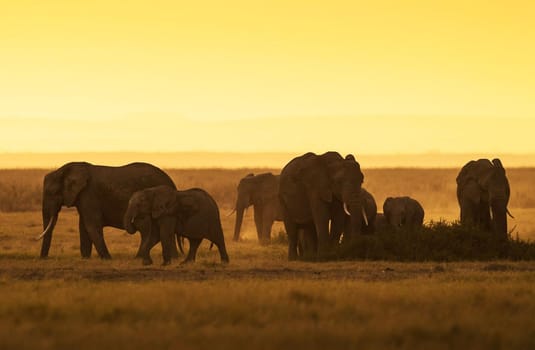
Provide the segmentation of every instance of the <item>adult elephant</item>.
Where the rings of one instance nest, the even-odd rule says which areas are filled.
[[[423,208],[418,201],[405,195],[404,197],[388,197],[383,204],[383,208],[384,216],[388,225],[395,228],[407,228],[411,229],[422,226],[425,213]]]
[[[334,218],[335,213],[339,213],[341,207],[352,218],[344,234],[349,242],[355,234],[361,233],[362,217],[361,186],[364,178],[358,162],[350,155],[344,159],[338,152],[328,152],[321,155],[307,153],[292,160],[281,171],[279,195],[283,212],[284,222],[289,242],[288,254],[289,260],[297,259],[298,231],[302,229],[306,229],[313,225],[314,230],[307,230],[315,233],[317,238],[317,246],[316,255],[322,255],[330,249],[332,240],[329,234],[329,227],[332,219],[333,225],[342,223],[343,219]]]
[[[492,231],[501,236],[506,237],[508,233],[507,228],[507,214],[512,217],[507,208],[510,196],[510,188],[505,169],[500,160],[496,158],[491,161],[487,159],[480,159],[476,161],[470,161],[463,167],[456,178],[457,186],[457,197],[460,208],[460,217],[462,225],[467,225],[474,226],[482,230]]]
[[[129,199],[134,192],[150,187],[161,185],[165,185],[176,188],[170,177],[160,169],[152,165],[144,163],[134,163],[123,166],[115,167],[95,165],[85,162],[72,162],[64,165],[58,169],[47,174],[44,179],[43,191],[42,214],[44,232],[38,238],[43,239],[40,256],[44,258],[48,256],[53,231],[60,211],[63,206],[76,208],[79,214],[79,227],[80,249],[82,257],[90,258],[93,244],[102,260],[111,258],[103,236],[103,227],[108,226],[124,229],[123,217],[127,208]],[[141,232],[143,242],[144,235],[150,233]],[[173,254],[178,255],[175,245]]]
[[[269,173],[257,174],[259,175],[249,174],[240,180],[237,189],[237,198],[235,206],[236,216],[235,226],[233,240],[238,241],[240,237],[240,233],[243,220],[244,212],[249,206],[253,205],[255,226],[260,244],[268,244],[271,239],[271,230],[274,221],[282,221],[282,212],[278,196],[279,188],[280,176]]]

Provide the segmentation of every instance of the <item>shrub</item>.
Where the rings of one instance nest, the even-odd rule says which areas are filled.
[[[457,222],[451,223],[441,222],[432,222],[428,225],[415,230],[385,231],[378,232],[372,235],[360,235],[347,244],[342,244],[337,251],[337,258],[344,259],[386,260],[403,261],[441,261],[506,259],[517,260],[530,260],[535,259],[535,243],[511,237],[503,238],[491,233],[462,226]]]

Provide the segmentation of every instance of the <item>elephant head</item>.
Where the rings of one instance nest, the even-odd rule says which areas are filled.
[[[263,204],[267,204],[274,200],[278,200],[278,185],[279,183],[277,177],[271,173],[266,173],[255,175],[251,173],[240,180],[237,189],[237,197],[234,210],[236,211],[236,217],[234,234],[233,238],[234,242],[239,240],[244,213],[249,206],[254,205],[256,210],[256,206],[262,206]]]
[[[361,233],[362,222],[363,218],[363,201],[361,193],[361,189],[364,177],[359,164],[352,155],[348,155],[344,160],[337,152],[328,152],[314,157],[307,157],[303,167],[299,174],[306,189],[309,198],[317,198],[326,203],[331,203],[335,201],[342,203],[345,213],[350,216],[349,232],[343,233],[350,239],[356,234]]]
[[[43,226],[44,231],[37,239],[43,239],[41,250],[41,257],[47,257],[51,243],[52,235],[54,229],[62,206],[72,207],[76,205],[79,196],[90,180],[90,172],[88,163],[80,162],[69,163],[54,171],[49,173],[44,177],[43,190],[42,212]]]
[[[486,210],[488,214],[489,207],[492,214],[491,223],[487,223],[493,230],[493,231],[502,235],[507,235],[507,215],[511,215],[507,208],[510,196],[510,187],[505,170],[500,160],[496,158],[491,161],[487,159],[480,159],[476,161],[471,161],[464,166],[456,179],[458,187],[458,197],[465,196],[469,196],[471,198],[465,198],[477,203]],[[467,190],[473,182],[477,183],[478,191],[471,190]]]
[[[126,230],[129,234],[133,234],[142,228],[142,226],[148,228],[147,225],[150,225],[151,220],[150,220],[155,194],[153,190],[148,189],[135,192],[130,198],[127,209],[124,216],[123,223]]]
[[[190,215],[198,209],[198,205],[194,199],[184,195],[178,195],[175,189],[165,185],[161,185],[135,192],[130,198],[127,209],[124,216],[123,223],[128,233],[133,234],[140,229],[142,225],[149,225],[152,220],[158,220],[165,216],[171,216],[179,218]]]
[[[175,189],[166,185],[162,185],[138,191],[133,194],[130,199],[123,219],[123,223],[128,233],[133,234],[138,230],[141,232],[141,237],[142,241],[139,255],[143,258],[143,264],[147,265],[152,263],[150,256],[151,245],[150,244],[151,236],[159,235],[151,239],[161,239],[164,259],[164,264],[168,264],[172,256],[174,245],[174,236],[176,232],[176,225],[177,197]],[[156,221],[159,228],[158,233],[152,232],[154,221]],[[182,249],[179,241],[180,250]]]

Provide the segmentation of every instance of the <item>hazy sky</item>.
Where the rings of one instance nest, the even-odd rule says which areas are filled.
[[[0,123],[0,151],[103,150],[229,150],[236,151],[317,149],[363,149],[370,152],[426,152],[430,150],[450,152],[535,152],[535,139],[527,132],[535,126],[535,2],[529,1],[178,1],[52,1],[17,1],[0,2]],[[366,136],[350,140],[337,132],[348,133],[348,126]],[[168,137],[142,136],[148,130]],[[302,125],[313,118],[309,129]],[[246,119],[242,124],[231,120]]]

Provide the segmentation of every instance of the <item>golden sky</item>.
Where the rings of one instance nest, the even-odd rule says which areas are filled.
[[[535,141],[528,132],[535,127],[535,1],[287,1],[144,1],[0,0],[0,151],[205,150],[240,151],[294,151],[336,149],[365,153],[472,152],[535,152]]]

